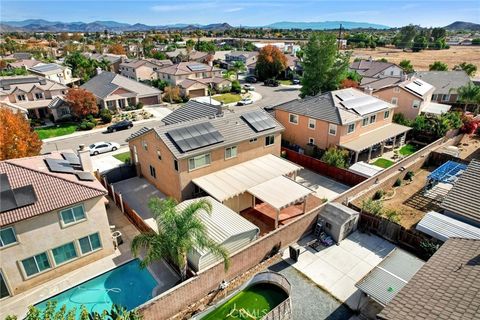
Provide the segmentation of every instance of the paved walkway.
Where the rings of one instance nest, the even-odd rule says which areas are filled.
[[[350,187],[334,180],[316,173],[312,171],[306,169],[302,169],[297,175],[296,181],[304,186],[313,190],[316,192],[316,196],[322,199],[325,198],[329,200],[336,198],[340,194],[350,189]]]

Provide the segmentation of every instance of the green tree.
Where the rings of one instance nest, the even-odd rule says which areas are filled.
[[[336,148],[338,147],[330,147],[323,155],[321,159],[323,161],[332,166],[334,166],[340,168],[347,168],[348,166],[348,157],[349,153],[347,150]]]
[[[462,62],[454,67],[453,70],[462,70],[466,72],[469,76],[474,76],[477,70],[477,66],[471,63]]]
[[[471,82],[470,82],[465,86],[463,86],[458,89],[457,92],[459,100],[461,103],[465,104],[465,110],[469,105],[473,105],[478,112],[478,110],[480,103],[480,86],[475,85]]]
[[[402,48],[403,49],[412,47],[413,41],[416,35],[416,29],[414,25],[409,25],[401,28],[398,34],[396,35],[395,39],[395,43],[398,48]]]
[[[217,257],[223,258],[225,271],[228,269],[230,261],[227,250],[208,237],[206,227],[199,217],[201,211],[211,214],[212,210],[212,206],[210,202],[204,199],[193,202],[185,208],[181,210],[177,209],[175,200],[170,198],[163,200],[159,198],[152,198],[149,202],[149,207],[157,223],[158,232],[147,232],[136,236],[133,240],[131,246],[133,255],[137,257],[140,249],[145,249],[145,256],[141,263],[141,267],[146,267],[154,261],[166,258],[174,263],[180,270],[182,282],[186,279],[187,273],[187,253],[195,248],[211,251]]]
[[[217,49],[214,43],[210,41],[199,41],[195,46],[195,50],[203,52],[211,53],[215,53],[216,49]]]
[[[412,64],[410,60],[404,59],[399,64],[399,65],[403,70],[407,74],[415,72],[415,71]]]
[[[427,38],[423,35],[416,35],[414,39],[412,49],[413,52],[418,52],[427,48],[428,44],[428,42]]]
[[[310,38],[304,49],[303,74],[302,80],[301,97],[309,96],[313,96],[323,92],[338,89],[342,80],[346,79],[350,55],[341,53],[338,51],[336,39],[335,35],[324,33],[313,33]]]
[[[237,81],[238,79],[238,74],[246,70],[245,64],[241,61],[235,61],[232,68],[234,70],[236,77]]]
[[[440,61],[435,61],[434,63],[429,65],[429,70],[432,71],[448,71],[448,65]]]

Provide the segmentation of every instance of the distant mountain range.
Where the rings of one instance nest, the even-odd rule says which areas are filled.
[[[88,23],[80,22],[71,22],[49,21],[41,19],[30,19],[21,21],[3,21],[0,25],[0,32],[12,32],[16,31],[21,32],[102,32],[106,30],[114,32],[139,31],[176,29],[189,31],[198,29],[205,30],[214,30],[221,31],[235,28],[227,23],[219,23],[203,25],[197,24],[176,24],[152,26],[138,23],[134,24],[122,23],[114,21],[96,21]],[[302,29],[325,30],[338,29],[341,23],[344,29],[390,29],[391,27],[385,25],[362,22],[340,21],[308,22],[294,22],[284,21],[270,24],[262,27],[264,28],[285,29]],[[445,27],[447,30],[480,30],[480,24],[457,21]]]

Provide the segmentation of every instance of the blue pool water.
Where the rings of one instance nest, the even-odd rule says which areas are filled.
[[[68,310],[76,307],[77,317],[80,313],[81,307],[83,304],[89,312],[95,311],[100,313],[104,310],[110,310],[113,303],[123,306],[128,310],[133,309],[152,298],[152,291],[157,285],[156,281],[147,269],[140,269],[139,260],[135,259],[110,271],[89,280],[77,286],[71,288],[36,305],[35,306],[41,310],[45,309],[48,301],[57,301],[57,309],[60,309],[65,304]]]

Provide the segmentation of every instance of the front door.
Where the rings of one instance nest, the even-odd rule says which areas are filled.
[[[0,300],[2,299],[10,296],[10,292],[8,287],[6,283],[6,281],[1,271],[0,272]]]

